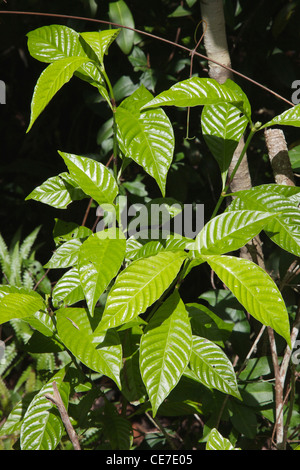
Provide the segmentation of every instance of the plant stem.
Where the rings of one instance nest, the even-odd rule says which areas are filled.
[[[54,404],[55,404],[60,414],[62,421],[64,425],[75,450],[81,450],[80,444],[76,433],[72,425],[66,409],[58,389],[56,382],[54,381],[52,385],[53,387],[53,394],[45,394],[45,397],[49,400]]]
[[[168,442],[172,450],[176,450],[176,447],[173,442],[172,439],[161,424],[158,419],[159,418],[154,419],[147,411],[145,414],[152,423],[164,436]]]
[[[113,90],[111,83],[107,74],[106,73],[105,69],[104,68],[100,70],[102,74],[108,87],[111,100],[111,103],[113,115],[113,171],[116,182],[118,183],[118,170],[117,166],[118,148],[117,137],[116,139],[117,131],[117,126],[115,116],[116,110],[117,108]]]
[[[256,128],[252,128],[249,134],[242,151],[236,164],[231,174],[228,182],[221,194],[215,208],[211,217],[212,220],[216,215],[218,211],[220,206],[227,194],[227,192],[234,177],[246,152],[251,141],[254,135],[257,130]]]

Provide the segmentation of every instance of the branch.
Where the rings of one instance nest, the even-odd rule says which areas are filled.
[[[54,394],[45,394],[45,397],[53,403],[57,408],[60,414],[62,421],[64,425],[75,450],[81,450],[80,444],[76,433],[72,425],[66,409],[63,402],[57,387],[55,380],[52,385],[53,385]]]
[[[85,17],[52,13],[37,12],[15,11],[5,11],[1,10],[0,14],[6,14],[25,15],[34,16],[49,17],[80,20],[97,23],[110,25],[119,28],[124,28],[133,31],[137,33],[168,44],[186,51],[190,54],[193,50],[175,42],[165,39],[144,31],[133,28],[108,21]],[[230,72],[248,81],[257,86],[293,107],[295,106],[293,103],[267,87],[239,72],[235,70],[230,67],[220,63],[218,61],[208,57],[198,52],[194,52],[194,55],[206,60],[226,69]]]

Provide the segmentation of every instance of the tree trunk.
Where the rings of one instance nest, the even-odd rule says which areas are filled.
[[[211,58],[226,66],[231,67],[231,62],[228,47],[226,35],[224,13],[222,0],[201,0],[200,3],[202,18],[204,22],[203,27],[205,32],[204,39],[204,44],[206,51],[206,55]],[[235,192],[241,190],[251,189],[252,186],[246,153],[230,185],[230,191]],[[260,238],[256,237],[248,246],[241,249],[240,256],[249,259],[254,259],[260,266],[264,267]],[[233,79],[232,73],[229,70],[209,61],[209,77],[216,79],[219,83],[223,83],[228,79]],[[228,172],[228,176],[230,176],[239,158],[241,152],[244,146],[244,138],[242,138],[235,151]]]

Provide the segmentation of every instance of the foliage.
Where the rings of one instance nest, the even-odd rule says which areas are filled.
[[[204,139],[219,169],[220,190],[226,189],[229,165],[240,137],[247,131],[246,151],[253,138],[266,128],[277,124],[300,127],[300,104],[263,123],[254,123],[249,99],[239,85],[229,80],[222,86],[212,79],[194,76],[177,82],[154,96],[152,70],[145,69],[143,52],[133,31],[113,29],[80,33],[64,25],[46,25],[28,33],[28,48],[32,57],[47,64],[36,83],[31,104],[31,116],[27,132],[34,128],[37,118],[46,113],[52,97],[75,76],[96,91],[109,116],[100,138],[103,161],[86,155],[79,155],[59,149],[58,153],[66,167],[64,171],[47,179],[25,197],[65,211],[76,202],[89,199],[87,215],[98,205],[96,219],[91,227],[57,218],[53,232],[55,250],[44,267],[58,272],[54,288],[50,292],[21,282],[20,271],[22,258],[27,258],[37,232],[33,232],[20,246],[16,241],[10,253],[1,237],[1,257],[5,281],[0,287],[0,321],[4,328],[19,328],[25,352],[35,359],[45,373],[43,379],[30,389],[29,371],[35,371],[29,364],[15,390],[25,387],[25,397],[19,393],[11,400],[2,376],[1,380],[3,409],[6,420],[0,431],[5,446],[8,436],[15,436],[14,447],[23,449],[69,449],[71,444],[57,409],[45,395],[53,392],[54,380],[83,449],[181,448],[218,449],[248,448],[254,439],[258,447],[264,445],[263,435],[271,436],[271,426],[275,424],[274,403],[273,367],[266,353],[245,363],[251,330],[264,325],[273,328],[281,357],[286,347],[291,347],[290,326],[295,316],[295,298],[285,299],[274,278],[251,261],[240,258],[235,253],[261,232],[266,244],[294,257],[299,257],[299,189],[265,183],[237,193],[224,212],[209,218],[193,239],[172,229],[184,214],[183,200],[168,199],[167,180],[170,174],[183,169],[180,154],[176,149],[177,123],[172,117],[190,107],[202,110],[201,127]],[[131,83],[127,94],[117,99],[118,88],[112,85],[106,65],[114,40],[141,74],[137,85]],[[196,302],[186,301],[184,287],[196,270],[211,270],[220,279],[216,290],[197,288]],[[154,420],[159,431],[156,440],[146,432],[141,444],[134,440],[134,429],[139,417],[145,415]],[[192,424],[195,415],[206,424],[179,442],[174,430],[182,425],[184,417]],[[115,22],[124,15],[134,22],[129,7],[123,0],[110,4],[109,17]],[[164,220],[158,219],[154,232],[152,207],[163,206],[166,220],[173,223],[171,230],[164,230]],[[123,223],[124,198],[136,204],[131,219]],[[293,435],[299,423],[290,419],[288,434]],[[6,377],[15,358],[13,350],[11,362],[6,359]],[[143,178],[158,196],[152,198]],[[216,429],[221,422],[228,439]],[[166,418],[168,425],[163,428],[159,422]],[[185,14],[180,10],[174,10],[173,16]],[[116,396],[117,407],[109,397]]]

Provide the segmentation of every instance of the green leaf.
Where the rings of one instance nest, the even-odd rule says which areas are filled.
[[[28,46],[30,54],[36,59],[43,62],[50,63],[63,59],[73,57],[79,57],[89,59],[75,71],[75,75],[84,80],[97,87],[101,94],[105,95],[104,81],[100,71],[96,63],[91,62],[91,60],[97,62],[97,56],[89,46],[85,47],[81,42],[79,33],[68,27],[63,25],[51,25],[44,26],[28,33]]]
[[[164,303],[155,314],[149,323],[141,340],[140,349],[140,368],[143,380],[147,389],[152,407],[153,416],[155,416],[160,405],[179,381],[184,370],[187,366],[190,358],[192,342],[192,333],[189,318],[184,305],[176,290]]]
[[[96,303],[101,295],[108,286],[111,281],[117,274],[121,266],[125,256],[126,242],[124,235],[119,229],[110,229],[96,233],[91,236],[84,242],[79,251],[78,260],[78,267],[81,286],[82,286],[90,313],[93,314]],[[114,238],[109,238],[114,234]]]
[[[65,172],[53,177],[52,177],[47,180],[41,185],[35,188],[25,199],[26,200],[34,199],[35,200],[49,205],[56,208],[62,209],[66,209],[71,202],[75,200],[80,200],[86,198],[87,196],[77,185],[67,172]]]
[[[91,319],[86,308],[61,308],[56,312],[57,318],[57,328],[60,339],[73,355],[89,368],[95,371],[103,374],[110,378],[120,387],[120,371],[122,364],[122,349],[117,332],[113,330],[107,331],[105,337],[102,335],[101,339],[92,326]]]
[[[234,104],[240,108],[243,112],[244,94],[236,89],[237,88],[232,89],[226,85],[232,81],[228,80],[226,83],[221,85],[215,79],[205,78],[193,77],[186,80],[179,82],[171,87],[170,89],[162,92],[157,97],[150,101],[141,108],[141,110],[162,106],[192,107],[194,106],[223,103],[226,102]]]
[[[53,376],[34,398],[30,404],[25,414],[21,427],[20,440],[21,450],[54,450],[57,446],[64,432],[64,426],[59,415],[53,405],[45,396],[46,393],[53,394],[53,381],[55,381],[66,407],[68,406],[68,384],[62,384],[65,373],[65,369],[61,369],[58,373]]]
[[[190,320],[193,333],[198,336],[204,337],[223,347],[226,340],[228,340],[234,326],[234,324],[223,320],[217,315],[202,304],[194,303],[189,303],[185,305],[188,312]]]
[[[104,415],[100,418],[103,425],[103,430],[105,438],[109,440],[112,449],[119,451],[126,450],[130,450],[132,443],[132,427],[130,421],[124,417],[119,414],[115,406],[111,403],[107,402],[104,409]]]
[[[140,247],[132,257],[131,259],[136,260],[136,259],[145,258],[151,256],[153,256],[162,251],[177,251],[182,250],[183,252],[188,244],[188,247],[192,240],[192,239],[177,237],[179,238],[170,236],[168,239],[159,240],[155,241],[150,241]]]
[[[145,387],[141,376],[139,362],[140,339],[143,332],[141,327],[139,325],[129,328],[129,324],[124,325],[125,331],[122,331],[122,326],[118,331],[122,341],[124,352],[123,367],[121,371],[121,375],[122,393],[130,403],[142,403],[146,401],[147,396]]]
[[[62,87],[65,84],[71,79],[75,71],[82,65],[90,60],[90,59],[82,57],[71,57],[62,59],[51,64],[43,71],[38,80],[35,87],[33,97],[31,103],[31,114],[29,126],[26,132],[29,132],[33,124],[54,96]]]
[[[274,403],[274,385],[266,381],[261,381],[259,382],[257,381],[255,382],[245,384],[241,390],[241,394],[243,398],[243,401],[246,405],[256,407],[263,407],[270,404]]]
[[[274,125],[287,125],[291,126],[300,127],[300,104],[298,104],[272,119],[272,120],[268,122],[259,129],[263,129]]]
[[[222,436],[216,428],[214,428],[210,431],[206,445],[206,450],[217,450],[221,451],[228,450],[235,450],[230,441]]]
[[[108,48],[117,37],[120,33],[120,29],[109,29],[111,30],[106,30],[94,32],[84,32],[79,34],[84,40],[93,50],[96,54],[101,66],[104,66],[104,55],[107,54]]]
[[[58,152],[64,160],[68,168],[71,175],[83,191],[91,197],[99,204],[108,203],[112,203],[118,193],[118,187],[114,178],[106,167],[101,163],[89,158],[61,152]]]
[[[118,2],[109,2],[109,13],[108,11],[110,21],[117,24],[127,26],[131,28],[135,26],[133,17],[130,10],[124,0],[119,0]],[[127,55],[129,54],[133,46],[135,34],[133,30],[122,28],[122,29],[116,41],[123,53]]]
[[[48,337],[52,337],[55,333],[55,328],[52,320],[49,314],[41,311],[38,311],[32,316],[24,318],[24,322],[25,321],[30,324],[31,327],[40,332],[44,336]]]
[[[2,297],[0,299],[0,324],[4,323],[13,319],[17,318],[21,319],[35,314],[37,311],[45,308],[44,299],[36,292],[32,291],[28,291],[28,293],[7,293]]]
[[[160,252],[157,255],[135,261],[119,274],[112,288],[109,293],[102,319],[98,327],[100,331],[121,325],[128,322],[142,313],[159,298],[174,280],[181,266],[187,255],[182,252]]]
[[[78,259],[78,255],[82,242],[80,238],[75,238],[68,241],[59,246],[53,254],[51,258],[48,262],[44,267],[52,269],[58,269],[72,267],[77,264]]]
[[[220,168],[224,189],[226,182],[227,173],[235,150],[244,132],[248,122],[247,118],[242,114],[238,108],[228,103],[205,105],[201,116],[201,126],[204,139]]]
[[[291,344],[290,335],[289,317],[281,293],[272,279],[264,270],[251,261],[244,259],[230,256],[206,255],[201,255],[202,259],[208,262],[208,263],[217,275],[231,291],[246,310],[250,314],[264,325],[272,327],[275,331],[285,339],[289,345]]]
[[[162,109],[148,110],[144,112],[140,113],[141,106],[146,102],[151,100],[152,95],[143,85],[130,96],[125,99],[117,109],[116,114],[116,121],[118,129],[117,135],[120,147],[125,156],[132,159],[137,163],[143,167],[145,171],[155,179],[164,197],[165,194],[166,178],[173,158],[174,146],[174,135],[172,126],[168,117]]]
[[[255,439],[257,435],[257,430],[258,424],[256,415],[254,411],[247,406],[244,406],[244,394],[241,392],[243,400],[243,404],[238,403],[235,401],[231,401],[229,404],[230,419],[234,427],[237,431],[239,433],[247,438],[251,439]],[[269,384],[271,387],[273,385]]]
[[[221,348],[209,340],[198,336],[193,336],[193,343],[190,364],[191,369],[202,383],[209,388],[214,388],[224,393],[229,394],[237,398],[241,398],[239,392],[235,373],[231,362]]]
[[[57,247],[67,241],[69,241],[75,238],[84,239],[88,238],[93,232],[87,227],[78,225],[78,224],[71,222],[67,222],[59,219],[55,219],[55,225],[53,231],[53,237],[56,248]]]
[[[235,193],[236,198],[229,207],[228,210],[238,210],[244,208],[268,212],[272,213],[276,216],[270,220],[264,228],[265,232],[272,241],[285,250],[300,257],[300,233],[299,229],[300,223],[300,211],[296,204],[288,196],[295,194],[299,192],[299,188],[284,186],[276,185],[261,185],[250,190],[240,191]]]
[[[271,213],[252,210],[238,210],[240,211],[227,212],[215,217],[206,224],[196,237],[194,245],[192,244],[188,245],[189,248],[193,247],[201,254],[222,254],[237,250],[242,247],[256,236],[270,221],[275,215]]]
[[[62,25],[50,25],[41,27],[29,32],[27,35],[28,39],[28,48],[31,56],[42,62],[51,63],[55,61],[63,59],[67,57],[87,57],[79,40],[79,34],[69,27]]]
[[[52,294],[52,302],[54,307],[63,306],[60,304],[67,305],[71,305],[85,298],[83,290],[81,284],[77,266],[72,268],[68,271],[58,280],[53,289]]]

